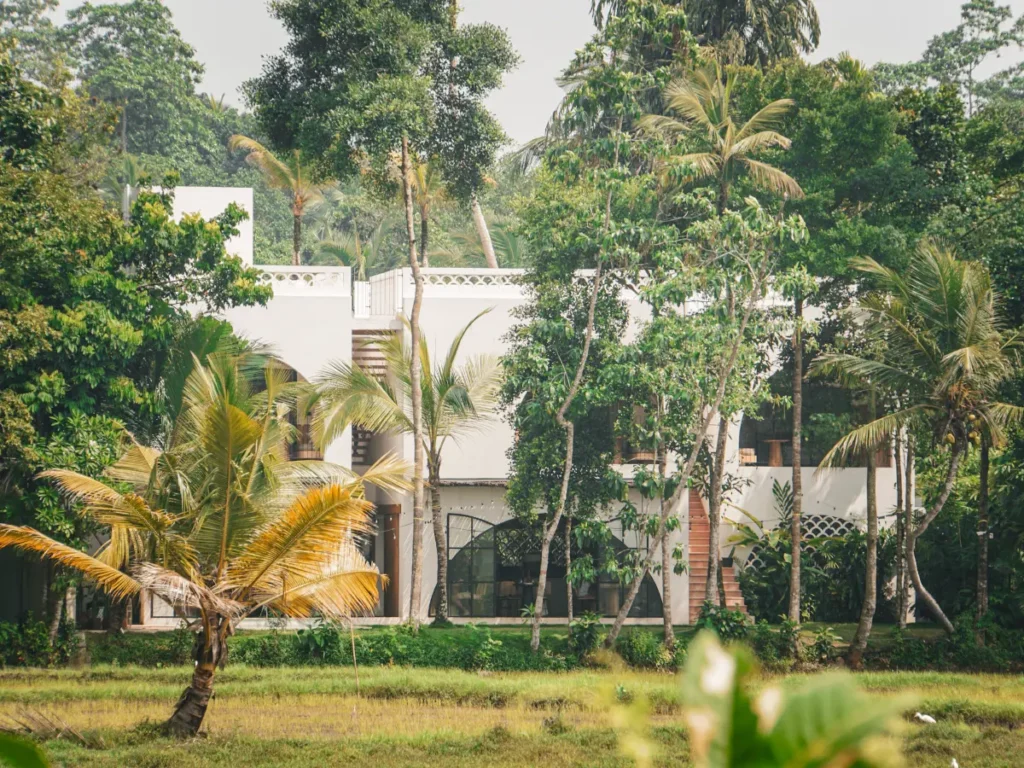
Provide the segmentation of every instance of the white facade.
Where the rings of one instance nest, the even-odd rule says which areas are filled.
[[[352,360],[354,335],[369,331],[406,332],[400,319],[411,312],[414,286],[409,268],[374,276],[366,283],[353,283],[349,268],[303,267],[264,267],[265,278],[274,288],[274,297],[266,307],[238,308],[224,313],[239,334],[270,345],[278,356],[307,380],[313,380],[331,360]],[[431,350],[446,350],[458,332],[473,318],[482,313],[462,342],[461,356],[504,353],[513,309],[525,300],[516,280],[518,270],[454,269],[424,269],[425,292],[420,325]],[[469,525],[498,525],[511,519],[504,501],[504,482],[508,476],[508,452],[514,436],[506,420],[497,416],[490,425],[462,442],[448,442],[442,459],[442,505],[453,548],[469,544]],[[804,515],[846,520],[862,526],[866,507],[865,470],[856,468],[821,471],[804,467]],[[792,471],[789,467],[741,466],[738,449],[739,423],[731,428],[727,472],[749,479],[749,484],[731,502],[771,527],[776,517],[772,495],[772,481],[789,482]],[[391,611],[379,610],[380,616],[366,621],[400,621],[408,616],[412,549],[412,497],[388,498],[371,488],[368,494],[384,510],[386,505],[398,505],[398,566],[390,575],[398,597]],[[426,615],[436,583],[437,570],[432,530],[428,520],[425,532],[421,615]],[[412,438],[377,435],[372,439],[365,463],[390,452],[412,461]],[[689,615],[689,576],[672,576],[673,614],[679,624]],[[879,511],[888,513],[895,504],[895,471],[889,467],[878,470]],[[348,433],[327,449],[325,459],[353,467],[353,443]],[[474,588],[496,604],[507,599],[504,617],[487,616],[484,620],[518,622],[515,597],[488,596],[486,583]],[[200,198],[213,208],[196,208],[206,216],[218,214],[219,197],[204,194],[195,196],[178,189],[178,198],[184,206]],[[383,572],[388,562],[384,532],[379,532],[374,555]],[[593,585],[605,607],[616,605],[610,585]],[[686,523],[675,534],[671,545],[689,543]],[[485,563],[498,554],[484,550],[468,553]],[[723,527],[723,554],[729,554],[729,522]],[[741,520],[739,512],[726,509],[725,518]],[[639,546],[641,542],[625,541],[626,546]],[[748,553],[736,552],[739,563]],[[659,575],[652,580],[660,591]],[[637,312],[633,325],[643,318]],[[497,582],[490,589],[503,589]]]

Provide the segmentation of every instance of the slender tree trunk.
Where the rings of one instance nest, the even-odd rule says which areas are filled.
[[[474,193],[471,204],[472,214],[474,223],[488,267],[492,269],[498,269],[499,267],[489,230],[482,210],[477,197]]]
[[[721,558],[720,541],[720,532],[721,510],[723,495],[724,468],[728,437],[729,422],[726,416],[720,416],[714,456],[710,473],[709,514],[709,542],[708,569],[705,592],[705,600],[716,606],[722,605],[719,589],[719,574]]]
[[[954,627],[934,598],[923,585],[919,572],[916,559],[916,545],[918,540],[926,531],[930,524],[942,510],[954,486],[963,452],[963,448],[959,440],[954,445],[944,485],[939,497],[916,528],[908,530],[907,553],[907,561],[909,573],[917,594],[917,599],[924,604],[930,613],[948,634],[953,634]]]
[[[430,481],[430,489],[433,532],[436,546],[437,566],[437,580],[439,597],[435,614],[434,624],[441,625],[449,623],[448,572],[448,553],[443,514],[441,503],[440,480],[440,457],[431,460]]]
[[[905,538],[906,529],[904,523],[903,507],[904,503],[904,481],[903,442],[902,433],[898,427],[894,435],[894,463],[896,479],[896,503],[895,507],[896,523],[896,605],[897,619],[906,612],[905,599],[906,575],[904,554]]]
[[[423,299],[423,278],[417,256],[413,198],[410,178],[411,168],[408,137],[402,136],[402,179],[405,202],[409,260],[414,280],[414,298],[410,322],[410,380],[414,449],[413,485],[414,489],[413,510],[412,563],[409,618],[414,628],[418,629],[420,623],[425,500],[424,495],[424,453],[422,416],[421,361],[418,353],[420,342],[420,317]]]
[[[126,164],[128,160],[127,145],[127,135],[128,105],[125,101],[122,108],[121,124],[120,127],[120,140],[121,144],[122,158]],[[122,194],[122,218],[125,223],[130,222],[131,208],[131,179],[126,177]]]
[[[293,212],[293,243],[292,266],[301,266],[301,250],[302,228],[302,213],[298,212]]]
[[[869,449],[867,459],[867,520],[865,584],[865,592],[858,625],[849,650],[848,663],[851,668],[858,669],[862,666],[862,660],[872,628],[877,602],[877,555],[878,533],[877,482],[877,460],[876,451]],[[874,393],[871,397],[871,418],[874,419]]]
[[[571,552],[571,541],[572,519],[570,514],[566,519],[565,531],[564,535],[565,543],[566,579],[567,609],[567,616],[568,636],[570,640],[572,636],[572,626],[574,618],[573,601],[573,587],[570,578],[572,561]]]
[[[759,298],[765,276],[763,272],[755,277],[750,297],[747,302],[737,336],[728,355],[722,363],[718,372],[719,381],[714,401],[705,408],[701,424],[694,434],[694,445],[681,473],[680,482],[659,522],[659,529],[642,566],[632,581],[614,622],[604,642],[606,648],[613,647],[653,560],[653,553],[667,537],[667,518],[679,514],[683,503],[689,496],[688,482],[714,416],[719,410],[724,399],[728,378],[734,369],[750,319]]]
[[[426,206],[420,206],[420,258],[422,267],[429,267],[428,246],[429,248],[429,215]]]
[[[793,344],[794,364],[792,384],[792,487],[793,497],[791,527],[791,561],[789,607],[788,612],[790,621],[799,624],[801,620],[801,566],[802,536],[802,504],[803,498],[802,475],[802,408],[803,386],[803,345],[802,334],[803,300],[798,294],[794,299],[794,323]]]
[[[673,575],[672,552],[672,545],[667,531],[661,545],[662,553],[662,591],[663,613],[663,641],[667,648],[674,649],[676,640],[674,632],[673,620],[671,580]],[[665,506],[664,491],[667,459],[663,452],[659,450],[660,446],[656,441],[655,446],[655,461],[660,481],[661,491],[659,495],[659,519],[665,516]],[[661,399],[659,394],[658,413],[659,428],[662,415]]]
[[[171,735],[183,738],[193,737],[198,734],[213,694],[213,680],[216,670],[216,665],[211,653],[200,646],[200,657],[194,669],[191,685],[186,689],[175,706],[174,713],[164,726]]]
[[[978,511],[978,560],[977,583],[977,617],[980,621],[988,612],[989,599],[988,592],[988,561],[989,539],[989,479],[990,469],[989,442],[986,436],[982,434],[980,452]]]
[[[61,576],[61,569],[52,565],[49,569],[49,582],[47,587],[46,604],[46,615],[48,619],[48,635],[51,645],[56,641],[59,629],[63,608],[66,598],[66,592],[57,586]]]
[[[910,610],[910,580],[908,555],[910,534],[913,528],[913,515],[915,503],[915,456],[913,435],[908,432],[906,442],[906,455],[904,469],[905,474],[904,491],[905,495],[904,500],[903,520],[904,530],[903,551],[902,553],[905,571],[904,580],[904,591],[902,595],[903,610],[899,618],[899,628],[906,628],[907,622],[907,615]]]

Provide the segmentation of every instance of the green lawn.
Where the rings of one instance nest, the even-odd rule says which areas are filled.
[[[151,726],[165,717],[189,676],[188,668],[149,669],[96,667],[79,670],[0,670],[0,719],[38,712],[73,729],[79,736],[46,741],[45,747],[58,766],[286,766],[335,765],[412,766],[615,766],[628,764],[619,754],[611,714],[622,691],[648,702],[651,726],[648,738],[657,750],[659,765],[684,765],[688,747],[679,712],[679,689],[674,675],[623,671],[506,674],[378,667],[360,669],[358,697],[353,670],[344,668],[253,669],[235,665],[221,674],[207,721],[208,737],[183,744],[156,737]],[[895,740],[901,741],[909,766],[947,767],[954,756],[964,768],[1020,765],[1024,750],[1024,677],[962,674],[874,672],[857,676],[864,687],[878,697],[907,696],[907,718]],[[918,709],[936,716],[938,725],[922,727],[909,718]],[[800,674],[785,678],[784,685],[800,684]],[[778,681],[767,676],[761,684]]]

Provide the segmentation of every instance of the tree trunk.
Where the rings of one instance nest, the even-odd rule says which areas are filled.
[[[177,703],[171,717],[164,726],[171,735],[183,738],[193,737],[198,734],[208,708],[213,692],[212,682],[217,668],[209,653],[204,653],[204,659],[195,665],[191,685],[186,689]]]
[[[899,618],[899,628],[906,628],[907,622],[907,615],[910,610],[910,600],[909,566],[908,555],[910,534],[913,528],[913,520],[915,487],[915,462],[914,439],[908,430],[906,445],[905,469],[903,522],[904,528],[903,552],[902,552],[905,570],[903,600],[903,610]]]
[[[420,244],[419,248],[421,265],[424,267],[429,267],[428,247],[429,245],[429,215],[426,206],[420,206]]]
[[[410,322],[410,381],[414,450],[413,484],[414,490],[413,511],[412,563],[409,618],[414,628],[418,629],[420,623],[424,526],[424,455],[422,413],[421,364],[418,352],[420,343],[420,316],[423,299],[423,278],[417,256],[413,198],[410,177],[411,169],[408,137],[402,136],[402,180],[405,202],[409,260],[414,280],[414,298]]]
[[[930,524],[941,511],[949,497],[955,483],[963,450],[959,439],[952,449],[950,463],[944,485],[939,497],[934,504],[931,510],[928,510],[921,522],[915,529],[908,529],[907,552],[907,562],[909,573],[917,594],[917,599],[922,602],[931,614],[948,634],[953,634],[954,627],[934,598],[923,585],[918,569],[916,558],[916,545],[919,538],[926,531]]]
[[[293,212],[293,243],[292,266],[301,266],[301,249],[302,227],[302,212]]]
[[[898,427],[894,435],[894,463],[896,479],[896,503],[895,507],[896,523],[896,609],[898,622],[900,616],[905,616],[906,610],[905,600],[906,586],[906,576],[904,552],[906,530],[903,512],[904,502],[904,479],[903,444],[902,433]]]
[[[877,555],[878,533],[877,484],[877,458],[875,450],[869,450],[867,458],[867,522],[865,584],[865,592],[858,625],[849,650],[848,663],[851,668],[858,669],[862,666],[862,660],[872,628],[877,602]],[[874,419],[874,397],[872,393],[871,418]]]
[[[499,266],[494,249],[493,244],[485,218],[476,195],[474,193],[471,204],[472,214],[474,223],[488,267],[492,269],[498,269]]]
[[[571,553],[571,539],[572,517],[567,515],[564,535],[565,541],[566,577],[567,609],[567,615],[568,637],[571,641],[572,633],[572,626],[574,618],[573,601],[573,586],[570,579],[572,562]]]
[[[988,594],[988,561],[989,539],[989,477],[990,469],[989,442],[986,436],[982,434],[980,452],[978,510],[978,560],[977,583],[977,617],[980,621],[988,612],[989,599]]]
[[[435,614],[434,625],[449,624],[449,602],[447,576],[448,562],[448,553],[444,522],[441,504],[439,456],[438,461],[432,463],[430,477],[430,488],[433,530],[436,545],[437,565],[437,580],[439,597]]]
[[[667,648],[674,649],[676,640],[674,635],[671,580],[673,574],[672,553],[672,545],[667,530],[661,546],[662,552],[662,590],[663,612],[663,641]],[[666,469],[666,458],[656,439],[655,446],[655,461],[660,481],[661,490],[659,494],[659,519],[664,518],[665,514],[665,504],[664,493]],[[659,394],[658,403],[658,434],[660,434],[660,426],[662,418],[662,402]]]
[[[51,645],[56,641],[59,630],[63,607],[66,601],[66,591],[59,588],[59,582],[62,570],[55,566],[50,566],[49,580],[46,597],[46,615],[48,619],[48,635]]]
[[[802,328],[803,306],[802,296],[797,295],[794,299],[794,324],[793,343],[794,365],[792,383],[792,489],[793,499],[791,525],[791,561],[789,607],[788,612],[790,621],[799,624],[801,620],[801,596],[802,504],[803,499],[802,476],[802,401],[803,379],[803,353]]]
[[[709,540],[708,569],[705,592],[705,600],[716,606],[722,605],[719,589],[719,572],[721,559],[720,532],[721,509],[723,496],[724,468],[728,438],[729,420],[724,416],[720,416],[714,456],[710,472],[709,503]]]

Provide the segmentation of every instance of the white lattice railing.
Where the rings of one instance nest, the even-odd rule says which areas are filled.
[[[349,267],[283,266],[272,265],[262,267],[261,281],[270,284],[276,296],[321,296],[346,297],[351,295],[351,271]]]

